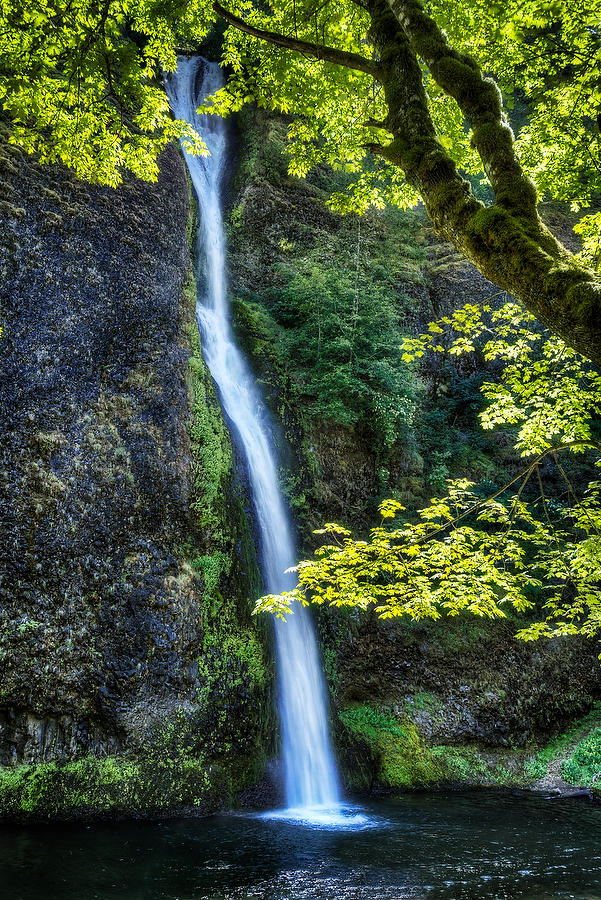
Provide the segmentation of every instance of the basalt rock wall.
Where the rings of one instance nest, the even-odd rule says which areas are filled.
[[[0,147],[0,549],[0,816],[124,814],[152,809],[213,808],[258,774],[269,715],[264,700],[268,687],[261,640],[249,618],[249,597],[255,569],[241,491],[234,483],[231,446],[201,354],[194,319],[195,288],[189,252],[190,204],[185,166],[174,146],[166,149],[156,185],[133,180],[114,190],[83,184],[60,167],[42,167],[3,138]]]

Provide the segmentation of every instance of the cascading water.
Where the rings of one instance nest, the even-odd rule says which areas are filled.
[[[288,516],[280,489],[266,411],[249,368],[235,343],[230,325],[225,276],[225,246],[220,191],[227,149],[226,128],[219,116],[197,115],[196,106],[221,87],[223,82],[219,65],[197,58],[180,58],[176,74],[170,77],[167,89],[174,114],[197,128],[211,153],[209,157],[185,156],[199,204],[200,222],[198,237],[199,259],[205,259],[206,278],[198,297],[197,314],[205,361],[217,385],[223,409],[239,441],[246,462],[260,538],[263,575],[267,592],[279,593],[293,586],[292,576],[285,571],[296,562],[296,554]],[[330,824],[342,818],[349,824],[341,805],[328,731],[324,685],[311,621],[305,610],[299,606],[287,622],[275,621],[279,679],[280,711],[288,809],[281,815]]]

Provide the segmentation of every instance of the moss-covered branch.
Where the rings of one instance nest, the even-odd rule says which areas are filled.
[[[376,78],[379,74],[379,67],[377,63],[356,53],[331,47],[275,32],[257,28],[246,21],[230,12],[215,0],[213,7],[216,13],[232,26],[252,36],[280,47],[304,54],[316,59],[329,62],[369,74]]]
[[[456,100],[472,132],[472,141],[482,160],[485,170],[496,196],[497,203],[517,213],[535,216],[537,199],[535,186],[523,171],[515,151],[513,133],[504,115],[500,90],[492,79],[484,76],[477,62],[469,55],[460,53],[451,47],[446,37],[435,21],[425,13],[421,0],[388,0],[390,8],[406,34],[414,53],[424,61],[436,82],[446,94]]]
[[[520,167],[513,145],[513,135],[503,119],[500,95],[494,83],[483,77],[475,61],[452,50],[436,24],[424,12],[419,0],[373,0],[370,8],[372,41],[380,54],[383,71],[382,77],[389,114],[387,122],[394,139],[378,152],[403,170],[409,183],[419,192],[437,232],[456,246],[487,278],[521,301],[530,312],[584,356],[601,364],[601,280],[563,247],[542,223],[536,210],[536,191]],[[496,194],[496,203],[488,208],[474,197],[468,183],[459,173],[451,157],[439,141],[429,108],[418,57],[422,57],[444,91],[457,100],[473,130],[475,142]]]

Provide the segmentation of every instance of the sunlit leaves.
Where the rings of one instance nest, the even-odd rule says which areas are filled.
[[[522,161],[544,197],[568,199],[582,206],[601,185],[601,166],[598,116],[601,100],[600,37],[601,0],[591,0],[585,12],[580,0],[552,2],[545,0],[463,0],[462,4],[433,0],[427,11],[446,32],[454,49],[472,54],[502,89],[508,118],[512,117]],[[359,174],[346,192],[336,195],[332,202],[339,211],[362,212],[368,206],[391,202],[404,206],[417,203],[417,195],[407,187],[400,172],[394,185],[385,162],[367,176],[360,174],[368,155],[368,144],[387,144],[391,137],[383,123],[387,111],[379,86],[369,76],[272,46],[229,27],[226,33],[224,60],[234,73],[228,88],[230,98],[222,109],[235,109],[252,97],[261,105],[294,116],[289,143],[291,173],[302,177],[320,161]],[[269,8],[246,1],[229,4],[228,8],[255,26],[361,54],[368,59],[376,57],[369,40],[367,13],[349,0],[317,5],[309,0],[278,0]],[[424,87],[441,144],[463,171],[487,183],[483,166],[470,141],[471,136],[457,104],[440,90],[424,67]]]
[[[421,513],[417,524],[406,523],[390,528],[382,526],[372,529],[369,541],[358,541],[330,527],[339,540],[337,544],[327,544],[318,550],[313,560],[301,563],[298,568],[300,590],[314,603],[365,608],[374,604],[380,617],[438,618],[443,614],[456,615],[465,610],[486,617],[504,616],[503,603],[508,601],[521,610],[531,605],[523,587],[512,579],[509,566],[518,572],[525,569],[523,548],[520,542],[521,532],[505,535],[506,511],[500,516],[499,505],[490,518],[502,529],[490,534],[485,545],[478,530],[466,525],[446,531],[446,527],[473,506],[475,498],[463,484],[454,488],[452,499],[435,499]],[[273,596],[260,601],[256,610],[290,612],[290,604],[300,596],[298,589],[293,594],[283,594],[278,603]],[[393,501],[385,501],[381,510],[385,519],[401,513],[404,509]],[[531,522],[523,509],[515,520],[527,527]],[[534,576],[530,572],[525,582],[533,582]]]
[[[521,102],[523,113],[515,119],[518,127],[518,148],[522,164],[533,178],[543,196],[570,201],[582,207],[601,186],[601,146],[598,120],[601,98],[601,1],[591,0],[584,5],[580,0],[509,0],[502,2],[479,0],[464,0],[461,4],[449,3],[445,0],[433,0],[431,11],[437,21],[446,30],[453,45],[472,53],[487,72],[493,73],[502,90],[508,108]]]
[[[72,168],[82,178],[110,185],[118,184],[127,170],[144,179],[157,179],[157,155],[172,138],[185,137],[192,151],[205,151],[201,138],[185,123],[173,121],[162,83],[162,72],[175,69],[177,32],[183,21],[196,32],[198,26],[190,23],[194,12],[206,23],[201,4],[150,0],[106,0],[100,3],[89,0],[34,0],[25,4],[9,2],[0,5],[0,104],[13,125],[11,139],[39,157],[42,162],[59,162]]]
[[[518,495],[480,501],[465,482],[450,482],[449,498],[435,499],[419,513],[418,521],[373,528],[367,541],[354,540],[346,530],[331,524],[325,530],[338,539],[321,547],[312,559],[298,564],[299,587],[280,596],[271,595],[258,601],[255,612],[269,612],[283,618],[294,612],[294,602],[323,604],[335,607],[375,608],[380,618],[437,619],[466,612],[488,618],[506,617],[508,606],[523,614],[533,609],[535,596],[544,597],[543,619],[519,630],[518,637],[525,640],[569,634],[595,635],[601,626],[601,507],[596,487],[589,492],[585,503],[566,506],[555,524],[538,508],[529,507]],[[401,513],[404,508],[389,499],[380,508],[385,520]]]
[[[544,343],[540,355],[532,351],[528,357],[523,356],[518,362],[510,362],[505,367],[498,383],[486,382],[481,389],[489,404],[481,416],[483,428],[492,429],[500,425],[517,425],[517,447],[524,456],[542,451],[558,443],[573,442],[577,451],[577,442],[591,439],[591,418],[601,411],[601,377],[577,354],[558,339],[551,338]]]
[[[223,61],[233,72],[226,89],[216,96],[215,110],[223,114],[236,110],[252,99],[263,107],[283,114],[294,113],[294,118],[289,127],[288,143],[290,173],[302,178],[318,163],[328,163],[332,168],[360,174],[367,155],[365,145],[378,130],[366,127],[367,120],[381,118],[387,113],[379,90],[369,75],[266,44],[230,27],[225,34]],[[302,39],[361,53],[369,58],[371,51],[366,39],[368,24],[367,15],[356,6],[343,2],[316,5],[309,3],[290,3],[285,0],[269,10],[253,8],[251,3],[232,3],[227,7],[235,15],[244,15],[252,26],[293,35]],[[372,200],[381,203],[391,198],[392,178],[388,178],[388,187],[373,186],[372,192],[362,177],[353,209],[363,209]]]
[[[580,255],[584,261],[598,268],[601,263],[601,212],[599,211],[585,216],[574,227],[574,231],[579,234],[582,242],[582,249]],[[601,96],[599,99],[599,107],[601,110]]]
[[[258,602],[257,611],[270,610],[284,617],[292,611],[294,599],[335,606],[374,607],[380,617],[438,618],[467,612],[484,617],[504,617],[509,606],[521,613],[532,611],[535,599],[542,603],[538,619],[517,632],[522,640],[578,634],[593,636],[601,630],[601,483],[592,481],[584,496],[577,497],[558,456],[562,452],[601,451],[593,433],[593,421],[601,411],[601,376],[578,354],[559,340],[533,328],[533,319],[512,301],[495,308],[470,304],[430,326],[427,333],[404,341],[404,357],[408,362],[429,352],[471,352],[477,344],[486,359],[502,366],[497,382],[486,382],[481,390],[489,403],[481,417],[484,428],[510,428],[517,437],[517,447],[528,460],[524,470],[491,497],[482,499],[467,480],[448,482],[448,496],[433,499],[419,512],[417,520],[397,523],[405,508],[395,499],[385,500],[380,509],[384,524],[371,530],[368,541],[354,540],[348,532],[330,523],[326,531],[337,537],[298,566],[299,586],[293,594]],[[545,459],[554,460],[566,485],[566,498],[551,508],[542,483],[539,465]],[[530,481],[541,485],[536,499],[525,500],[524,490]]]
[[[174,70],[177,46],[202,39],[216,19],[211,0],[34,0],[25,4],[9,0],[0,6],[0,101],[14,126],[13,139],[45,161],[60,161],[74,168],[80,176],[115,185],[127,169],[144,178],[156,178],[156,156],[170,138],[187,136],[191,147],[203,148],[185,124],[171,121],[161,84],[162,72]],[[506,0],[464,0],[461,4],[435,0],[427,8],[457,50],[471,53],[502,88],[508,112],[518,106],[519,147],[523,163],[543,194],[584,206],[601,186],[599,112],[601,101],[601,0],[589,0],[584,11],[581,0]],[[320,162],[356,175],[347,191],[338,193],[331,202],[340,211],[362,212],[370,205],[415,205],[419,197],[406,185],[402,173],[381,159],[366,166],[370,145],[386,145],[392,136],[386,129],[387,108],[379,83],[367,74],[271,45],[229,26],[224,36],[223,61],[229,75],[227,87],[216,95],[213,111],[228,115],[251,101],[292,118],[289,134],[290,172],[301,177]],[[317,3],[312,0],[276,0],[270,5],[234,0],[227,9],[255,26],[360,55],[369,61],[377,57],[369,39],[369,16],[360,4],[347,0]],[[487,179],[458,106],[438,88],[424,67],[424,86],[440,142],[462,170],[482,181]],[[598,219],[589,218],[582,228],[587,258],[597,259]]]
[[[560,339],[533,328],[533,318],[515,303],[510,302],[493,311],[488,303],[481,307],[470,303],[433,325],[427,333],[417,338],[406,338],[403,343],[403,358],[407,361],[423,356],[427,350],[458,355],[475,350],[477,340],[485,360],[502,362],[503,367],[495,381],[484,382],[481,390],[488,403],[480,416],[482,426],[488,430],[507,426],[517,435],[516,446],[524,457],[542,452],[555,445],[573,443],[573,452],[581,452],[579,442],[592,439],[591,422],[601,411],[601,375],[581,356]],[[443,327],[448,329],[445,345],[440,343],[440,332]]]

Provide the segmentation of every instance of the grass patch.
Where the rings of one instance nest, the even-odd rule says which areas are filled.
[[[601,774],[601,727],[595,727],[593,731],[577,744],[569,758],[562,763],[561,768],[562,777],[568,782],[575,785],[591,786],[596,782]]]
[[[526,772],[533,780],[543,778],[547,773],[549,764],[563,755],[587,732],[594,728],[597,733],[601,732],[601,728],[595,728],[597,724],[601,725],[601,702],[597,701],[590,712],[578,720],[565,732],[552,739],[545,747],[538,751],[533,759],[526,764]],[[561,770],[565,780],[574,783],[579,783],[568,776],[575,774],[577,770],[577,765],[567,767],[564,774],[564,763]]]

